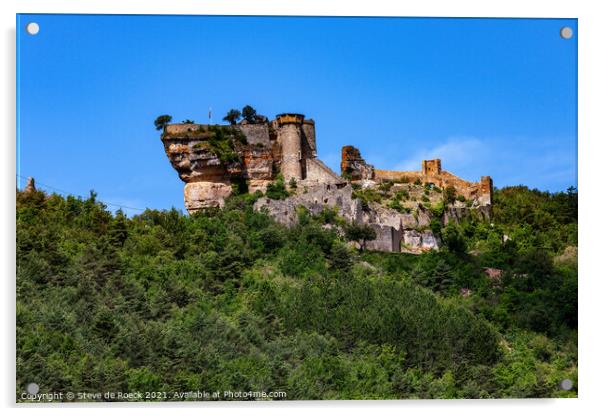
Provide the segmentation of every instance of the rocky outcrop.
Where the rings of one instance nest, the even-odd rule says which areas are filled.
[[[347,179],[355,181],[358,180],[372,180],[374,177],[374,166],[367,164],[361,156],[360,152],[357,148],[348,145],[342,147],[341,162],[341,172]]]
[[[485,221],[490,222],[492,217],[492,209],[491,205],[477,205],[472,207],[448,207],[445,211],[443,215],[443,225],[447,226],[450,222],[458,224],[462,219],[471,217],[471,216],[480,221]]]
[[[315,122],[299,114],[281,114],[271,122],[264,118],[256,123],[247,123],[231,126],[188,124],[171,124],[166,126],[161,137],[167,157],[182,181],[186,183],[184,195],[186,208],[190,214],[206,207],[223,206],[224,199],[230,195],[236,183],[251,192],[266,191],[268,185],[275,180],[278,173],[284,174],[287,184],[294,179],[298,183],[310,186],[322,183],[340,185],[346,182],[317,158],[315,139]]]
[[[31,193],[36,191],[35,180],[33,177],[28,177],[26,186],[24,190],[25,193]]]
[[[190,212],[194,212],[200,209],[212,207],[223,207],[225,203],[225,199],[232,193],[232,186],[228,184],[217,182],[193,182],[185,184],[184,191],[185,207]]]

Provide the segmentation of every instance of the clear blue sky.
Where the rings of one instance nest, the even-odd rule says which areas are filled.
[[[75,15],[21,15],[17,17],[18,91],[18,136],[17,173],[74,194],[87,195],[90,188],[97,191],[101,200],[134,207],[183,208],[183,184],[168,162],[153,122],[157,114],[171,114],[176,122],[188,118],[206,124],[210,105],[216,122],[229,110],[250,104],[269,117],[281,112],[300,112],[315,119],[319,157],[338,173],[341,146],[350,144],[360,148],[365,159],[383,169],[419,169],[421,159],[440,157],[444,168],[471,181],[490,174],[496,187],[521,184],[557,192],[577,183],[577,20],[571,19],[296,18],[291,17],[115,16]],[[22,30],[29,21],[39,22],[40,34],[31,37]],[[571,26],[575,36],[568,41],[558,35],[562,26]]]

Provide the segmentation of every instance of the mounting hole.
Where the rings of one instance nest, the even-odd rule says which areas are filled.
[[[571,39],[573,36],[573,32],[572,28],[568,27],[562,27],[560,31],[560,36],[564,39]]]
[[[573,388],[573,384],[572,380],[568,379],[565,379],[561,381],[560,386],[562,390],[570,390]]]
[[[26,387],[27,394],[28,393],[34,395],[38,393],[40,389],[38,384],[36,383],[29,383]]]
[[[31,35],[37,35],[39,32],[40,28],[38,23],[34,22],[31,22],[26,25],[26,32]]]

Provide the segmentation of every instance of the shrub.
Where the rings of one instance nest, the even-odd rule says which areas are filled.
[[[292,189],[297,189],[297,182],[295,178],[293,177],[292,177],[289,182],[289,187]]]
[[[226,388],[255,390],[286,389],[289,399],[324,399],[530,397],[574,397],[578,394],[577,325],[577,221],[574,196],[564,192],[552,194],[519,187],[496,190],[495,226],[469,218],[444,230],[444,245],[448,246],[454,233],[479,249],[471,256],[448,249],[417,255],[371,251],[356,254],[337,233],[338,226],[324,227],[324,223],[339,223],[333,209],[313,218],[306,209],[299,208],[299,225],[287,228],[252,207],[257,194],[228,197],[225,207],[186,215],[176,210],[150,210],[130,217],[108,211],[93,192],[88,198],[64,197],[37,191],[16,193],[16,343],[17,401],[28,380],[45,380],[44,389],[59,391],[190,391],[204,385],[209,392]],[[503,269],[503,280],[494,282],[483,273],[484,266]],[[574,389],[565,392],[558,387],[562,379],[573,379]],[[471,289],[467,296],[459,296],[460,288]],[[439,219],[434,219],[430,225],[435,233]],[[512,238],[504,243],[504,233]]]
[[[453,186],[449,186],[444,189],[443,196],[443,200],[445,205],[453,204],[455,201],[457,196],[455,187]]]
[[[281,174],[278,174],[274,182],[267,184],[266,195],[268,198],[277,200],[286,198],[289,196],[289,192],[286,189],[284,178]]]
[[[232,109],[224,116],[223,121],[226,121],[230,123],[230,125],[236,125],[238,120],[241,118],[241,112],[236,109]]]
[[[393,182],[391,181],[385,181],[381,183],[380,183],[378,187],[379,190],[385,192],[385,193],[389,192],[389,191],[393,185]]]
[[[467,248],[467,244],[458,227],[455,224],[451,223],[443,229],[442,235],[443,241],[447,248],[452,252],[460,254],[465,252]]]
[[[242,145],[247,144],[246,136],[237,128],[226,126],[216,126],[209,126],[210,137],[209,135],[208,146],[209,150],[217,156],[220,161],[224,164],[236,163],[242,161],[237,150],[237,145]]]
[[[339,271],[346,273],[350,271],[353,261],[351,253],[344,243],[336,242],[332,247],[328,259],[332,268]]]
[[[344,230],[345,234],[345,238],[349,241],[356,242],[360,245],[360,250],[364,251],[367,241],[375,240],[377,236],[375,231],[370,225],[364,224],[359,224],[354,222],[346,225]]]
[[[255,109],[249,105],[246,105],[242,110],[242,115],[243,119],[247,121],[248,123],[253,124],[257,122],[257,113]]]
[[[445,210],[445,206],[443,202],[441,201],[431,207],[431,212],[434,216],[435,217],[439,218],[443,215]]]

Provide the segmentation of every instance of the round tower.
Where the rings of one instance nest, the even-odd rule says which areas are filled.
[[[280,114],[275,117],[279,127],[279,138],[282,148],[281,171],[286,182],[290,181],[293,177],[297,180],[303,179],[302,174],[302,145],[301,130],[304,120],[304,115],[300,114]]]

